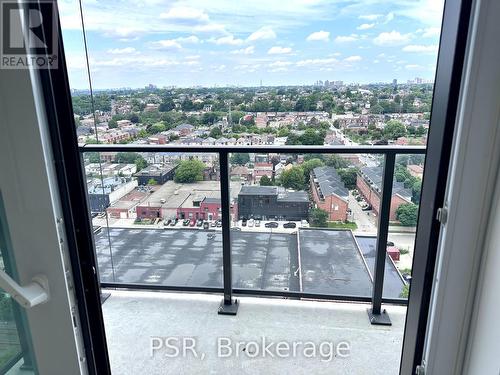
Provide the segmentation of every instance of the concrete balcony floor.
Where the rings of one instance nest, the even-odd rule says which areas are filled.
[[[240,304],[237,316],[225,316],[216,314],[222,296],[206,294],[187,294],[160,292],[106,290],[112,294],[103,305],[103,309],[110,360],[113,374],[309,374],[328,374],[385,375],[398,374],[401,354],[406,308],[398,306],[386,306],[393,323],[390,327],[370,325],[366,311],[368,304],[326,302],[247,297],[239,298]],[[291,354],[286,358],[262,357],[262,340],[264,336],[267,344],[285,341],[292,347],[293,343],[311,341],[316,344],[317,354],[315,358],[307,358],[303,350],[307,344],[297,344],[296,356]],[[195,358],[190,352],[184,357],[168,358],[166,354],[174,352],[163,347],[154,351],[152,356],[151,343],[160,346],[158,339],[169,337],[193,337],[196,341],[195,349],[199,357]],[[323,357],[319,354],[321,341],[333,342],[334,348],[341,342],[347,342],[351,349],[348,357],[335,356],[328,362],[329,346],[323,346]],[[222,337],[231,340],[233,355],[226,358],[217,358],[217,339]],[[258,341],[260,352],[256,352],[256,346],[249,341]],[[246,342],[239,346],[236,350],[236,342]],[[181,348],[181,343],[169,342]],[[276,354],[275,345],[271,353]]]

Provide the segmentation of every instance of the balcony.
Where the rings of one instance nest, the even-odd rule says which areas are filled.
[[[373,326],[366,318],[366,304],[242,297],[237,317],[219,316],[214,313],[220,302],[219,296],[207,294],[189,294],[128,291],[112,291],[103,308],[112,373],[121,374],[145,373],[149,374],[172,373],[206,373],[208,368],[213,373],[236,372],[254,374],[287,374],[291,373],[308,374],[398,374],[406,312],[403,306],[386,306],[390,310],[392,326]],[[168,337],[196,339],[196,352],[201,356],[197,359],[191,356],[172,358],[166,357],[167,349],[163,347],[151,352],[152,339]],[[320,346],[321,342],[348,343],[350,349],[348,356],[343,357],[336,354],[330,358],[327,346],[323,346],[323,355],[318,351],[314,357],[305,357],[300,342],[312,341]],[[262,337],[268,342],[298,343],[296,354],[282,352],[284,358],[277,358],[274,344],[270,350],[274,357],[262,353]],[[217,338],[229,338],[234,352],[238,342],[243,342],[238,352],[226,358],[217,357]],[[256,348],[252,341],[256,341],[260,346]],[[201,359],[202,352],[206,357]]]
[[[79,150],[85,160],[87,153],[122,152],[154,153],[170,161],[178,153],[209,155],[220,170],[220,181],[207,181],[179,187],[171,181],[157,187],[144,187],[151,199],[141,204],[141,211],[156,213],[146,225],[124,225],[126,219],[100,219],[105,224],[94,236],[101,285],[106,301],[103,306],[112,366],[118,374],[137,365],[153,370],[167,365],[166,358],[160,354],[151,358],[149,340],[154,336],[193,336],[203,343],[211,369],[221,373],[226,368],[245,368],[256,365],[244,358],[233,357],[223,362],[207,355],[216,353],[215,338],[229,336],[235,340],[265,337],[288,342],[308,337],[341,339],[352,344],[353,352],[351,358],[334,358],[333,367],[322,361],[300,362],[314,373],[355,373],[376,373],[375,367],[385,374],[398,373],[406,311],[408,284],[387,252],[391,198],[397,155],[425,154],[425,147],[369,146],[293,146],[219,147],[215,146],[181,147],[174,145],[97,145],[80,145]],[[285,154],[377,154],[383,165],[382,191],[376,232],[365,233],[343,229],[273,226],[243,227],[235,210],[240,184],[229,179],[231,153]],[[220,196],[221,227],[199,227],[193,222],[199,217],[183,215],[177,224],[157,224],[173,210],[166,202],[171,200],[183,205],[189,200],[187,191],[192,190],[197,197],[209,185],[218,190],[210,199]],[[119,345],[132,347],[133,356],[122,356]],[[291,371],[297,361],[283,360],[283,370]],[[167,363],[181,370],[187,364],[178,359]],[[201,369],[202,362],[190,361],[190,373]],[[270,366],[267,358],[257,360],[257,367],[264,369]],[[165,190],[167,200],[156,197],[157,192]],[[156,208],[151,206],[150,201],[159,202]],[[356,215],[366,215],[359,207]],[[182,219],[190,222],[182,225]],[[225,318],[217,315],[231,315]]]

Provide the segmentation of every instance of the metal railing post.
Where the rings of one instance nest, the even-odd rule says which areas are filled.
[[[222,224],[222,239],[223,261],[223,277],[224,297],[218,309],[218,314],[227,315],[236,315],[238,308],[238,300],[232,300],[232,268],[231,253],[230,230],[231,226],[230,197],[229,172],[229,153],[224,150],[219,152],[220,174],[221,200]]]
[[[383,311],[381,306],[382,302],[384,279],[384,275],[386,259],[386,253],[389,225],[391,202],[396,153],[390,152],[385,155],[385,159],[382,186],[382,198],[380,204],[379,219],[378,226],[377,249],[375,262],[373,291],[372,300],[372,307],[368,309],[368,313],[371,324],[376,325],[392,325],[391,321],[385,309]]]

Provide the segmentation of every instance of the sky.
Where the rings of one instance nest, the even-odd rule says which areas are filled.
[[[347,83],[391,82],[395,78],[401,82],[418,77],[434,79],[444,0],[237,0],[183,0],[179,1],[147,0],[81,0],[87,39],[92,85],[97,89],[132,87],[137,88],[147,85],[188,87],[199,86],[260,86],[297,85],[309,85],[319,80],[341,80]],[[71,88],[77,89],[89,89],[86,66],[81,17],[78,0],[58,1]]]

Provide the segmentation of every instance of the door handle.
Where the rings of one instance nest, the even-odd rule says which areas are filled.
[[[25,286],[21,286],[4,271],[0,269],[0,289],[2,289],[9,294],[17,302],[23,307],[27,309],[46,302],[49,300],[49,289],[48,280],[45,275],[37,275],[32,278],[32,282]]]

